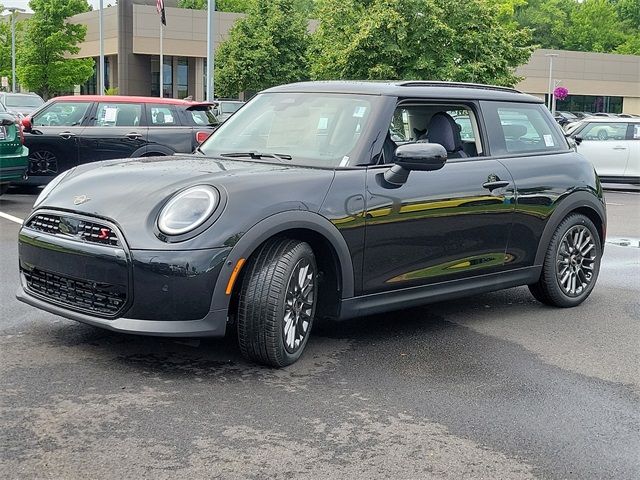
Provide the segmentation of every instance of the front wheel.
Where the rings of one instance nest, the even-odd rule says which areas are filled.
[[[589,218],[580,214],[572,214],[563,220],[554,233],[545,256],[542,273],[537,283],[529,286],[530,291],[537,300],[548,305],[560,307],[571,307],[579,305],[589,296],[595,285],[599,272],[602,253],[601,241],[595,226]]]
[[[295,362],[301,355],[307,343],[315,315],[317,294],[317,267],[313,251],[307,243],[291,239],[276,238],[266,242],[247,264],[239,298],[237,321],[238,341],[242,353],[246,358],[259,363],[275,367],[282,367]]]

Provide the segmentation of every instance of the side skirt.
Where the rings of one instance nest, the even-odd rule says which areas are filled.
[[[542,266],[534,266],[509,271],[444,282],[423,286],[402,289],[350,298],[342,300],[339,320],[381,313],[389,311],[412,307],[434,302],[453,299],[523,285],[535,283],[540,277]]]

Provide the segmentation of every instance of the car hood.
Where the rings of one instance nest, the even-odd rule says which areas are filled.
[[[215,186],[221,192],[225,210],[224,215],[234,215],[240,233],[267,216],[287,210],[301,210],[318,211],[333,179],[334,171],[329,170],[242,160],[223,160],[193,155],[181,155],[99,162],[79,166],[56,186],[39,207],[67,210],[107,219],[119,225],[132,248],[164,248],[165,244],[159,241],[153,232],[158,213],[167,200],[178,191],[189,186],[204,184]],[[189,248],[203,248],[225,243],[223,239],[207,245],[188,245]]]

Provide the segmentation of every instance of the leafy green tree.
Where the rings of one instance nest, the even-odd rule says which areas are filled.
[[[238,20],[230,32],[229,37],[219,48],[216,54],[215,86],[217,96],[234,96],[240,92],[247,91],[254,92],[276,85],[300,80],[307,77],[307,64],[305,55],[308,44],[307,21],[303,14],[294,8],[295,0],[256,0],[245,18]]]
[[[312,79],[430,79],[514,85],[518,80],[513,71],[515,67],[527,61],[532,51],[529,31],[501,21],[497,5],[484,0],[325,0],[319,3],[317,12],[320,23],[313,37],[309,55]]]
[[[514,17],[520,26],[531,29],[533,43],[543,48],[556,49],[563,48],[568,36],[567,27],[571,17],[579,6],[575,0],[527,0],[516,5],[514,9]]]
[[[254,0],[216,0],[216,10],[226,12],[247,13]],[[177,3],[179,8],[196,9],[207,9],[208,4],[207,0],[181,0]]]
[[[584,0],[574,11],[569,20],[566,39],[563,45],[564,48],[572,50],[598,52],[611,52],[626,41],[627,37],[614,5],[608,0]]]
[[[616,9],[621,20],[628,23],[629,27],[635,29],[635,34],[640,35],[640,0],[618,0],[615,4]]]
[[[83,41],[86,33],[86,26],[68,23],[67,19],[73,15],[89,11],[90,7],[86,0],[31,0],[29,4],[34,13],[28,22],[24,37],[18,52],[17,74],[21,85],[40,94],[46,99],[59,92],[67,91],[89,79],[93,73],[94,59],[68,59],[66,55],[79,53],[78,43]]]
[[[216,0],[216,10],[226,12],[247,13],[255,0]],[[315,0],[294,0],[295,8],[303,13],[308,17],[314,12]],[[207,9],[208,4],[207,0],[180,0],[177,7],[191,9]]]

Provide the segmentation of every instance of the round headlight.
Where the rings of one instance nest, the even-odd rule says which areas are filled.
[[[42,203],[51,192],[67,175],[73,171],[73,168],[60,174],[51,180],[44,188],[36,199],[34,203],[33,208],[35,208]]]
[[[204,185],[200,185],[183,190],[170,199],[168,203],[163,207],[159,215],[157,224],[160,231],[167,235],[180,235],[188,232],[202,225],[211,215],[219,203],[219,193],[212,187]]]

